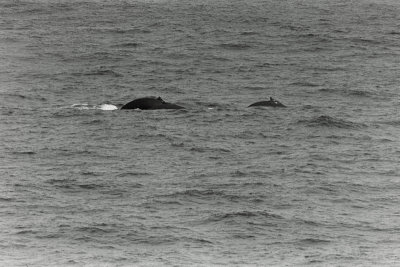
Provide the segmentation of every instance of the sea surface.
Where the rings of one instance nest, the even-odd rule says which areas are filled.
[[[0,266],[316,266],[400,266],[400,2],[395,0],[70,0],[0,0]],[[185,106],[185,110],[117,110],[122,104],[143,96],[160,96],[166,101]],[[248,108],[249,104],[274,97],[288,108]]]

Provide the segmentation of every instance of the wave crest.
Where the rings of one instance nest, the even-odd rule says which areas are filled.
[[[362,124],[357,123],[336,118],[325,115],[323,115],[311,119],[309,120],[302,120],[298,122],[301,123],[305,124],[310,127],[326,127],[339,128],[350,129],[359,128],[363,126]]]
[[[243,50],[251,48],[251,46],[246,44],[234,43],[222,43],[224,44],[220,44],[219,46],[224,49],[233,50]]]

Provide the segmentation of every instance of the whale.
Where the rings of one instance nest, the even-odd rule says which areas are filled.
[[[270,98],[270,99],[266,101],[262,101],[256,102],[248,106],[249,107],[265,106],[268,107],[286,107],[285,105],[280,102],[276,100],[271,97]]]
[[[184,109],[184,107],[171,103],[166,102],[160,97],[151,96],[149,97],[145,97],[136,99],[122,106],[120,109],[134,109],[147,110],[168,109]]]

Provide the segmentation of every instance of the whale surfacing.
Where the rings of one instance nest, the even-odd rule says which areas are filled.
[[[286,107],[285,105],[280,102],[276,100],[271,97],[270,98],[270,99],[266,101],[264,101],[256,102],[248,106],[249,107],[263,106],[276,107]]]
[[[136,109],[147,110],[166,109],[184,109],[184,107],[171,103],[166,102],[160,97],[156,97],[153,96],[149,97],[145,97],[136,99],[122,106],[121,109]]]

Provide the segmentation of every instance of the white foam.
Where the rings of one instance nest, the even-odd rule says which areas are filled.
[[[101,110],[107,110],[105,111],[113,110],[117,110],[118,108],[117,106],[109,104],[102,104],[100,107]]]
[[[90,109],[90,108],[89,104],[83,103],[85,104],[74,104],[70,106],[73,108],[85,110]]]

